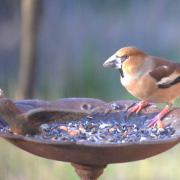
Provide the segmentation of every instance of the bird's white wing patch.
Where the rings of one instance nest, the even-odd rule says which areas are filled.
[[[179,75],[175,73],[173,73],[167,77],[162,78],[161,80],[157,82],[157,85],[161,85],[164,84],[162,85],[170,84],[174,81],[177,80],[175,79],[179,77]],[[166,68],[168,68],[167,66]],[[165,68],[165,67],[164,66],[164,68]]]

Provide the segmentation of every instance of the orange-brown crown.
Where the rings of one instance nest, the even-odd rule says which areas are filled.
[[[135,73],[139,70],[144,63],[145,59],[145,58],[147,55],[147,54],[137,48],[133,47],[126,47],[119,49],[116,53],[115,52],[116,56],[121,57],[127,56],[127,58],[123,63],[122,67],[124,72],[126,72],[130,74]]]

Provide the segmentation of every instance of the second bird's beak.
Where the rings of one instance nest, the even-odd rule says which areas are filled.
[[[113,55],[109,58],[103,63],[103,67],[110,68],[121,69],[122,67],[122,62],[120,57],[117,57],[115,54]]]

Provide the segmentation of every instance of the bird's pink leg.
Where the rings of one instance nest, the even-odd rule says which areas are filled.
[[[146,101],[140,101],[140,102],[136,104],[128,109],[128,112],[132,113],[136,113],[137,114],[144,108],[150,104]]]
[[[158,128],[164,128],[164,125],[161,120],[163,118],[170,112],[170,107],[171,109],[172,104],[169,104],[158,114],[148,123],[148,127],[152,127],[157,125]]]

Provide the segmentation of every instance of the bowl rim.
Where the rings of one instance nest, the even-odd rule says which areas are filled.
[[[117,147],[117,148],[129,146],[144,145],[155,145],[160,144],[175,143],[176,141],[176,144],[180,143],[180,137],[176,135],[172,137],[165,139],[159,139],[153,140],[132,142],[118,143],[100,143],[82,142],[67,142],[48,140],[41,140],[28,135],[28,136],[19,135],[15,135],[8,133],[4,133],[0,132],[0,137],[1,137],[7,140],[19,140],[23,141],[30,142],[47,145],[51,145],[68,146],[86,147],[101,148],[108,148]]]

